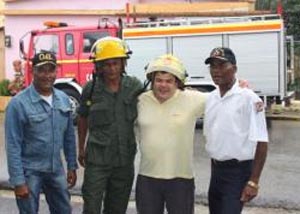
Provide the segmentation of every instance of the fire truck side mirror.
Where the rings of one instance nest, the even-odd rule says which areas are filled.
[[[22,58],[26,60],[27,58],[27,57],[24,51],[24,44],[23,40],[20,40],[19,47],[21,59]]]

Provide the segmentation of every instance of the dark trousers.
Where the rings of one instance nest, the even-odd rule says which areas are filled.
[[[143,176],[139,175],[137,179],[136,190],[136,203],[138,214],[163,214],[165,205],[169,214],[194,214],[194,191],[195,187],[194,183],[194,179],[185,179],[181,178],[167,179],[160,179]]]
[[[106,214],[125,214],[126,212],[134,177],[134,168],[133,163],[127,166],[117,167],[109,167],[94,165],[89,162],[86,166],[84,174],[84,179],[82,189],[82,194],[84,202],[83,211],[84,214],[97,214],[101,213]],[[103,209],[101,208],[103,203]]]
[[[208,194],[209,200],[209,208],[210,214],[240,214],[242,210],[243,204],[240,200],[242,191],[246,184],[250,176],[252,168],[252,161],[246,161],[238,162],[237,160],[233,160],[222,162],[217,162],[212,160],[211,165],[211,176],[209,190]]]

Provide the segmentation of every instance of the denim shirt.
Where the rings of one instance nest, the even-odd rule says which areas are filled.
[[[31,85],[21,92],[11,100],[6,110],[5,123],[5,135],[8,170],[10,178],[10,183],[15,186],[20,185],[25,183],[24,172],[27,169],[45,172],[55,172],[59,170],[63,167],[62,162],[62,150],[64,153],[68,170],[73,170],[78,168],[76,160],[76,149],[75,136],[69,98],[61,91],[54,89],[52,107],[43,99],[35,89],[33,85]]]

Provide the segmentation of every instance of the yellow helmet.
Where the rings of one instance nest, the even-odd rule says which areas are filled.
[[[146,75],[147,79],[151,80],[152,74],[155,72],[160,71],[167,72],[172,74],[176,77],[183,83],[184,83],[186,78],[188,75],[184,66],[182,62],[176,57],[170,54],[166,54],[158,57],[151,62],[150,62],[146,68]]]
[[[129,54],[131,54],[131,52],[129,48],[125,42],[119,38],[113,37],[108,36],[97,40],[94,44],[91,49],[91,57],[95,62],[116,58],[129,58]]]

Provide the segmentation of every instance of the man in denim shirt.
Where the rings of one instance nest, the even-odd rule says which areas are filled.
[[[71,213],[70,198],[68,187],[74,187],[77,178],[76,173],[77,166],[76,159],[76,149],[74,129],[72,121],[69,98],[62,92],[52,87],[56,77],[56,56],[49,52],[42,52],[35,55],[32,61],[33,69],[33,83],[27,88],[14,97],[9,104],[6,110],[5,131],[7,159],[10,182],[13,185],[18,207],[21,214],[38,214],[40,190],[44,192],[48,203],[50,212],[57,214],[66,214]],[[63,149],[68,171],[66,176],[64,170],[61,155]]]

